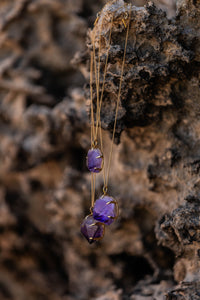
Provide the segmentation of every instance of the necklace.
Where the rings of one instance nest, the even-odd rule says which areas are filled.
[[[90,56],[90,87],[91,119],[91,148],[88,152],[87,157],[87,166],[91,174],[91,202],[90,213],[83,221],[81,227],[81,231],[90,244],[103,238],[105,230],[105,225],[110,225],[118,217],[119,211],[118,204],[115,199],[108,195],[108,189],[109,175],[111,167],[111,163],[117,120],[118,111],[119,107],[125,62],[126,53],[131,15],[131,5],[125,4],[121,5],[122,2],[114,0],[105,5],[102,11],[97,16],[91,38],[92,42],[92,48]],[[116,21],[115,18],[116,8],[113,12],[111,9],[114,2],[119,2],[120,4],[118,9],[122,9],[123,17],[120,17],[120,22],[126,32],[123,55],[122,66],[120,72],[119,86],[116,103],[115,116],[111,143],[107,166],[105,166],[104,159],[103,143],[101,127],[101,109],[104,91],[109,55],[109,50],[111,46],[111,39],[113,27]],[[102,33],[105,21],[105,16],[104,11],[108,11],[109,7],[112,13],[109,22],[110,28],[103,74],[103,78],[101,86],[101,94],[100,92],[101,54],[100,56],[101,51],[103,34]],[[103,178],[104,182],[103,191],[103,195],[95,201],[95,189],[96,175],[102,171],[103,173]],[[94,107],[93,97],[94,99],[93,86],[93,82],[95,82],[96,90],[96,107]],[[96,45],[98,42],[98,55],[96,60]]]

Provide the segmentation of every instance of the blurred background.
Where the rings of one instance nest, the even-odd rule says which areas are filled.
[[[113,195],[121,199],[120,209],[123,211],[119,220],[109,228],[103,242],[89,245],[80,233],[80,225],[90,206],[90,176],[85,165],[85,157],[90,144],[90,127],[84,86],[88,84],[86,69],[82,65],[88,65],[88,60],[80,61],[81,54],[86,51],[87,30],[92,26],[98,12],[107,1],[76,0],[0,0],[0,7],[0,299],[27,300],[50,300],[97,299],[102,300],[133,299],[144,299],[130,297],[136,287],[139,296],[141,290],[152,299],[154,292],[160,300],[163,292],[173,285],[172,271],[175,255],[169,250],[157,245],[154,230],[155,221],[160,211],[145,204],[140,194],[146,179],[137,182],[138,175],[131,181],[133,167],[140,173],[143,167],[139,153],[134,156],[134,163],[131,158],[135,148],[126,136],[122,136],[122,144],[114,147],[114,158],[116,166],[113,170]],[[161,284],[154,283],[154,287],[143,288],[161,267],[165,281]],[[170,18],[175,13],[174,2],[161,1],[158,5],[166,10]],[[109,135],[104,132],[106,145],[110,143]],[[101,178],[97,184],[97,189],[103,183]],[[142,6],[145,2],[137,0],[137,4]],[[122,189],[118,186],[123,179],[124,183]]]

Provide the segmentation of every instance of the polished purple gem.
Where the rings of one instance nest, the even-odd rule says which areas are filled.
[[[98,173],[102,170],[103,156],[101,150],[97,148],[93,148],[88,151],[87,160],[87,166],[90,172]]]
[[[90,215],[86,217],[81,225],[81,233],[83,234],[90,244],[97,240],[103,238],[104,234],[104,224],[102,224],[96,220],[94,219],[92,215]]]
[[[107,225],[110,225],[117,217],[117,204],[115,200],[111,197],[104,195],[102,197],[96,200],[93,209],[93,215],[94,219]]]

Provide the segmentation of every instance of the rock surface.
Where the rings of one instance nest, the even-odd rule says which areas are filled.
[[[200,299],[199,281],[200,241],[200,186],[199,181],[200,159],[200,0],[178,0],[175,18],[174,1],[159,1],[139,4],[144,6],[127,5],[122,0],[108,2],[99,0],[97,4],[87,0],[63,1],[5,0],[0,3],[0,167],[0,299],[28,300],[43,299],[53,300],[94,299],[102,300],[147,299]],[[101,66],[100,83],[103,79],[103,69],[107,47],[111,43],[101,114],[103,133],[104,154],[109,153],[121,70],[126,29],[123,20],[127,7],[131,13],[130,31],[126,56],[115,143],[113,150],[113,160],[109,183],[109,194],[119,202],[121,216],[106,231],[104,239],[100,242],[89,245],[80,233],[80,224],[90,208],[90,175],[85,164],[85,160],[90,144],[89,56],[94,32],[101,33],[101,38],[95,37],[95,46],[97,50],[101,39],[100,59]],[[100,173],[96,179],[97,196],[102,195],[103,177]],[[99,19],[93,30],[88,30],[95,20],[95,14],[101,10]],[[113,31],[109,44],[110,19],[114,16]]]

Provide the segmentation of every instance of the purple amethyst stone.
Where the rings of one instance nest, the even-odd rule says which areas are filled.
[[[89,215],[84,219],[82,224],[81,225],[81,233],[83,234],[90,244],[99,239],[103,238],[104,234],[104,224],[102,224],[94,219],[92,215]]]
[[[102,170],[103,156],[101,150],[97,148],[93,148],[88,151],[87,160],[87,166],[90,172],[98,173]]]
[[[94,205],[93,210],[93,215],[94,219],[107,225],[110,225],[117,217],[117,206],[116,202],[112,197],[106,196],[102,196],[101,198],[97,199]]]

